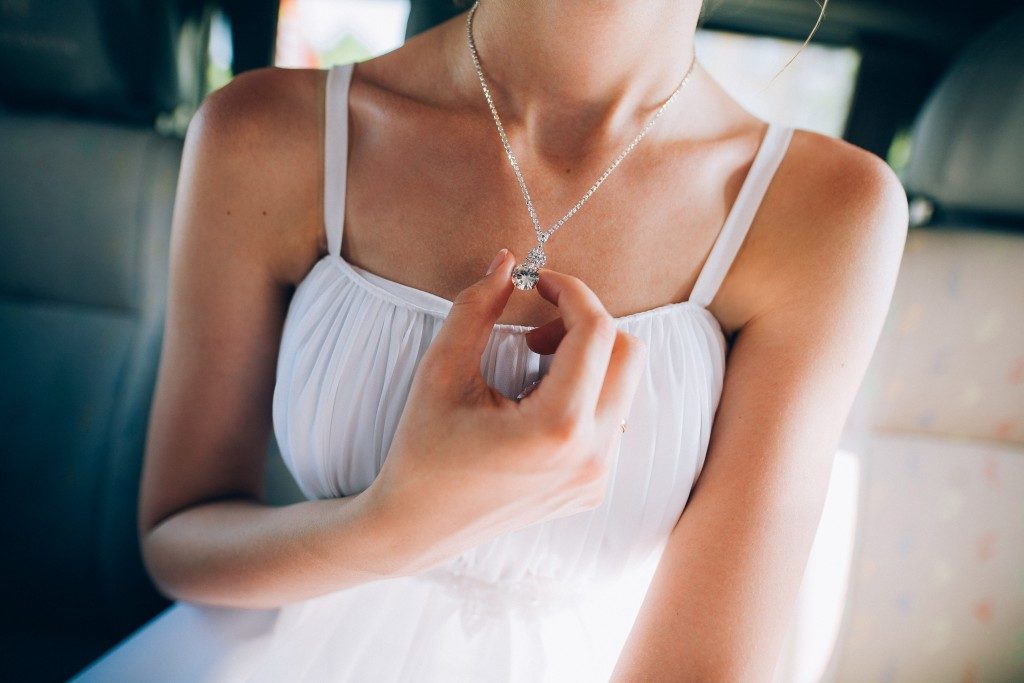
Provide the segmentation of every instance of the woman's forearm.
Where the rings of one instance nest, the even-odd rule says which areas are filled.
[[[170,598],[222,606],[253,608],[271,608],[379,579],[401,575],[412,558],[399,546],[401,535],[392,533],[390,519],[376,508],[368,492],[341,498],[306,501],[276,508],[251,499],[227,499],[196,505],[174,514],[151,529],[142,539],[142,551],[147,569],[160,590]]]

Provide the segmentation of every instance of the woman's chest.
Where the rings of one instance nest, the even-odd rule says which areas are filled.
[[[398,132],[368,136],[371,142],[355,143],[350,156],[341,254],[349,261],[371,272],[450,299],[481,276],[497,250],[507,246],[520,262],[538,241],[524,193],[499,146],[494,151],[466,150],[442,142],[447,136],[439,132],[413,145]],[[548,267],[580,277],[598,296],[613,316],[620,316],[687,299],[725,216],[726,204],[719,200],[722,187],[709,179],[709,163],[719,163],[714,157],[686,165],[675,156],[648,160],[638,153],[635,168],[620,168],[581,204],[611,158],[589,159],[558,170],[549,162],[534,160],[527,187],[540,229],[549,230],[564,219],[544,245]],[[538,325],[556,316],[555,308],[534,292],[514,293],[499,321]]]
[[[419,361],[444,322],[441,310],[429,310],[432,299],[418,299],[411,290],[363,279],[337,262],[323,260],[297,290],[286,317],[279,354],[273,404],[274,430],[285,462],[308,498],[347,496],[365,489],[379,473],[401,418]],[[619,320],[617,325],[648,342],[648,363],[636,394],[622,442],[628,463],[613,485],[639,490],[661,480],[675,482],[673,490],[695,478],[702,464],[724,377],[725,341],[705,309],[682,304]],[[521,330],[496,326],[479,361],[484,380],[510,398],[547,371],[551,357],[530,351]]]

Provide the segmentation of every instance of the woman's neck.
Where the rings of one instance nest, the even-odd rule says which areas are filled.
[[[473,17],[473,36],[484,75],[504,124],[523,128],[533,144],[553,151],[563,145],[551,143],[553,138],[564,140],[568,150],[583,141],[622,140],[623,135],[636,130],[638,119],[646,121],[678,85],[693,57],[693,38],[701,4],[696,0],[482,0]],[[465,21],[459,21],[460,27],[450,46],[460,79],[469,78],[485,107],[466,38]],[[695,63],[692,77],[677,99],[683,99],[699,68]]]

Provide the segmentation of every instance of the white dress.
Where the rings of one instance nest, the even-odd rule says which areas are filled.
[[[702,468],[723,384],[727,342],[718,321],[707,309],[734,258],[791,137],[793,128],[769,121],[768,131],[688,299],[615,319],[619,327],[647,341],[650,362],[640,382],[603,503],[595,509],[527,527],[480,544],[426,574],[375,581],[271,610],[220,608],[178,601],[76,675],[75,681],[244,681],[475,682],[607,681],[629,633],[660,555]],[[391,281],[344,261],[340,254],[346,183],[348,92],[353,64],[340,64],[329,69],[326,105],[325,214],[329,253],[316,263],[295,290],[284,324],[273,401],[273,428],[284,460],[304,494],[310,499],[353,495],[372,483],[389,449],[419,359],[439,329],[452,302],[429,292]],[[481,370],[494,388],[511,397],[547,370],[549,360],[526,347],[523,325],[497,324],[482,359]]]

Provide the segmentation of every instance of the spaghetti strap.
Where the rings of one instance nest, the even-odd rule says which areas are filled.
[[[323,205],[324,223],[329,254],[340,257],[344,219],[348,148],[348,94],[354,63],[332,65],[328,70],[325,89],[324,171]]]
[[[689,300],[703,307],[707,307],[715,296],[744,239],[772,179],[786,152],[793,133],[793,127],[769,120],[765,133],[734,203],[729,212],[693,287]]]

